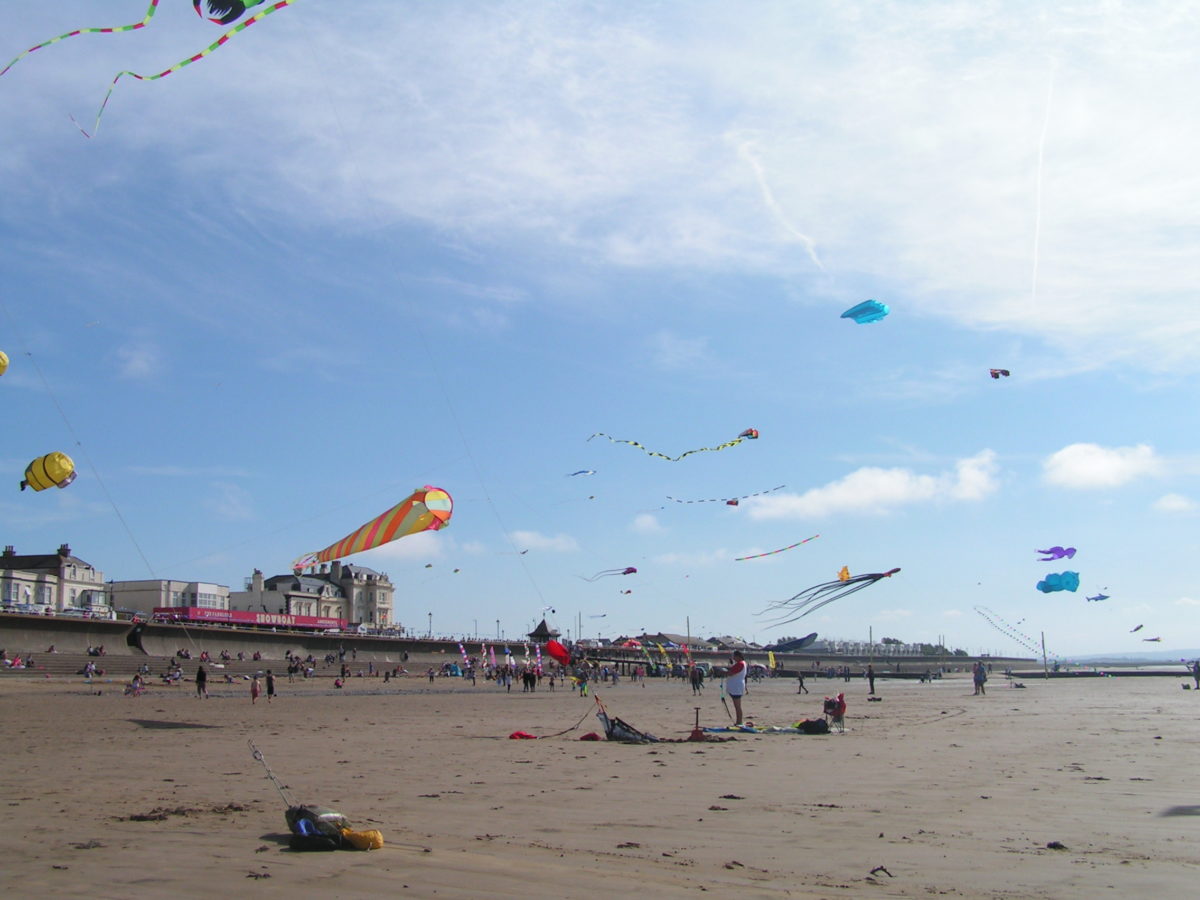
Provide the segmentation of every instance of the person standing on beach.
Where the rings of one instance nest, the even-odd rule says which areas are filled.
[[[1197,690],[1200,690],[1200,659],[1198,659],[1193,662],[1192,669],[1192,677],[1194,678]]]
[[[743,724],[742,698],[746,691],[746,683],[747,667],[741,650],[734,650],[733,660],[728,670],[726,678],[726,691],[733,703],[735,714],[735,727]]]
[[[271,670],[267,670],[265,679],[266,685],[266,693],[267,701],[269,704],[276,695],[275,684],[275,678]]]
[[[252,704],[255,704],[261,692],[261,685],[258,674],[256,673],[251,681],[250,690]]]
[[[869,664],[866,671],[866,676],[869,683],[869,695],[875,695],[875,673],[873,669],[873,665]]]
[[[199,664],[195,678],[197,697],[206,699],[208,698],[207,685],[207,673],[203,664]]]
[[[985,695],[986,691],[984,685],[987,679],[987,673],[985,665],[981,662],[977,662],[973,668],[973,676],[975,691],[975,695]]]

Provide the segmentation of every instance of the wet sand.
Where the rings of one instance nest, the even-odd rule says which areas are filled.
[[[868,702],[865,682],[808,681],[812,694],[798,696],[792,679],[753,685],[745,709],[755,723],[780,725],[820,715],[822,696],[846,689],[849,708],[845,735],[741,735],[727,743],[632,745],[578,740],[599,727],[593,702],[564,689],[527,694],[454,679],[351,679],[346,690],[333,691],[331,680],[279,685],[280,698],[251,706],[247,686],[214,684],[208,701],[196,700],[191,683],[127,699],[117,683],[5,678],[0,683],[5,749],[0,785],[9,821],[0,835],[0,887],[27,896],[83,897],[306,896],[523,897],[680,896],[719,891],[745,897],[1002,897],[1189,896],[1200,866],[1200,793],[1193,772],[1200,741],[1200,695],[1172,677],[1029,682],[1019,691],[995,676],[985,697],[975,697],[965,676],[934,683],[880,682],[881,702]],[[716,684],[695,699],[686,683],[651,680],[644,687],[626,681],[597,691],[611,713],[662,738],[686,738],[699,705],[704,726],[728,723]],[[381,829],[387,846],[374,852],[299,853],[288,850],[283,800],[247,747],[252,739],[295,800],[335,807],[357,827]],[[547,735],[568,729],[561,737],[509,741],[514,730]]]

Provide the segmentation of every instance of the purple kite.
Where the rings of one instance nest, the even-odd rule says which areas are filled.
[[[1076,548],[1070,547],[1055,546],[1048,549],[1040,550],[1035,550],[1036,553],[1047,554],[1040,561],[1052,561],[1065,558],[1073,558],[1076,552]]]

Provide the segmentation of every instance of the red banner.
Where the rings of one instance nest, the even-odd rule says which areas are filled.
[[[165,622],[206,622],[261,627],[280,627],[293,629],[338,630],[345,629],[348,621],[336,618],[305,616],[288,614],[192,607],[159,607],[154,609],[154,620]]]

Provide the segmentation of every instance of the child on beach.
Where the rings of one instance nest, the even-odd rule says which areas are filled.
[[[261,691],[261,684],[258,676],[256,673],[251,681],[250,691],[252,702],[252,704],[256,703]]]

